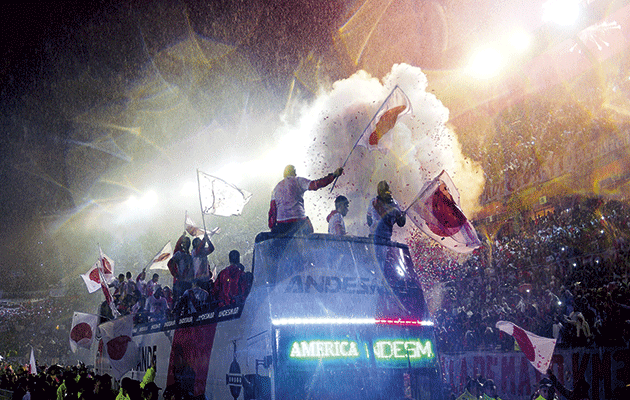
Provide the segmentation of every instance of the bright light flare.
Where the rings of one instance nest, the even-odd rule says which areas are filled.
[[[532,36],[527,32],[523,30],[515,30],[510,37],[510,43],[511,47],[515,52],[520,53],[524,53],[530,48],[532,40]]]
[[[580,0],[549,0],[542,5],[543,11],[543,17],[542,15],[543,22],[552,22],[564,27],[573,25],[578,19],[580,15]]]
[[[186,197],[186,198],[194,196],[197,197],[198,195],[198,185],[196,181],[188,181],[181,187],[180,194],[182,197]]]
[[[504,65],[504,61],[502,56],[495,48],[485,47],[475,52],[471,58],[467,69],[471,76],[481,79],[488,79],[495,76],[500,72]]]

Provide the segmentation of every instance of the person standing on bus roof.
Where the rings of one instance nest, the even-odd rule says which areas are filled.
[[[330,234],[342,236],[347,234],[345,225],[344,218],[347,214],[349,210],[349,200],[345,196],[341,195],[335,199],[335,210],[331,211],[327,218],[328,226],[328,233]]]
[[[401,227],[405,226],[406,221],[406,217],[404,212],[402,212],[398,204],[392,197],[389,185],[386,181],[380,181],[377,186],[377,196],[372,199],[368,207],[367,216],[367,223],[370,228],[370,235],[383,240],[391,240],[394,223]]]
[[[189,237],[186,236],[186,232],[184,232],[177,241],[172,258],[168,261],[167,265],[173,277],[173,292],[175,300],[176,300],[182,295],[184,291],[192,287],[193,270],[192,257],[189,252],[191,242]]]
[[[322,178],[315,180],[310,180],[306,178],[297,176],[294,165],[286,165],[284,172],[284,179],[277,184],[272,193],[268,218],[268,225],[272,233],[276,234],[313,233],[313,228],[309,219],[305,214],[303,194],[308,190],[316,190],[327,186],[343,173],[343,168],[338,168],[333,172]]]
[[[215,248],[206,232],[202,240],[197,237],[193,239],[191,252],[193,269],[194,271],[194,279],[198,280],[199,287],[207,291],[211,291],[211,283],[212,274],[209,270],[208,257],[215,249]]]
[[[242,303],[247,292],[247,282],[245,278],[244,266],[240,262],[240,254],[236,249],[229,252],[229,259],[230,265],[222,270],[218,275],[214,283],[214,297],[220,307]]]

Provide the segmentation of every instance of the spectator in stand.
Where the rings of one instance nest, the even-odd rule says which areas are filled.
[[[211,273],[209,270],[208,257],[215,249],[207,233],[205,233],[203,239],[195,238],[192,242],[192,249],[191,254],[194,273],[194,279],[198,280],[198,286],[207,291],[211,291],[212,278]]]
[[[155,291],[153,295],[147,299],[146,305],[146,309],[149,313],[149,321],[160,321],[165,319],[168,311],[168,306],[166,300],[163,296],[163,292],[161,287],[158,287]]]
[[[168,267],[173,277],[173,294],[176,301],[184,292],[186,290],[192,287],[192,280],[194,272],[192,262],[192,258],[189,252],[191,243],[190,238],[186,236],[186,232],[184,232],[177,241],[172,258],[168,262]]]
[[[214,285],[214,297],[220,307],[242,303],[244,300],[244,296],[247,291],[246,282],[243,278],[244,272],[244,267],[240,262],[240,254],[236,249],[229,252],[229,266],[225,268],[219,273]]]

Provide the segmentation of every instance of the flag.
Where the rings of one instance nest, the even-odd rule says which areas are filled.
[[[89,293],[93,293],[101,288],[100,274],[98,268],[100,264],[100,261],[96,261],[94,265],[84,274],[79,275],[84,281],[87,287]]]
[[[368,125],[363,132],[359,143],[371,150],[378,148],[381,138],[394,127],[399,117],[413,112],[410,100],[397,84],[380,107]]]
[[[201,206],[203,214],[211,214],[223,216],[241,215],[244,206],[248,203],[252,196],[252,194],[233,185],[221,179],[202,172],[198,170],[198,180]]]
[[[136,366],[138,361],[138,348],[136,344],[132,339],[133,319],[133,315],[128,315],[99,325],[99,330],[103,339],[105,352],[104,350],[105,358],[109,359],[112,370],[112,375],[115,379],[119,379],[126,373]]]
[[[105,281],[103,277],[102,272],[99,268],[98,270],[101,275],[101,288],[105,297],[105,299],[109,306],[111,310],[114,317],[114,318],[118,318],[121,315],[117,309],[110,291],[108,286],[105,283]]]
[[[157,253],[153,259],[150,264],[149,269],[161,269],[168,270],[167,264],[173,255],[173,251],[171,241],[168,241],[164,247]]]
[[[70,334],[70,346],[73,353],[76,353],[78,347],[89,349],[93,343],[98,323],[98,317],[97,315],[78,312],[74,312]]]
[[[498,329],[514,337],[521,350],[536,370],[545,375],[549,367],[556,343],[556,339],[552,339],[538,336],[530,332],[524,330],[511,322],[503,321],[497,321],[496,326]]]
[[[31,347],[30,360],[29,365],[29,369],[31,374],[37,374],[37,370],[33,347]]]
[[[111,283],[115,278],[114,273],[114,261],[102,252],[102,249],[99,248],[99,260],[84,274],[80,275],[87,287],[89,293],[92,293],[101,288],[101,283],[100,279],[99,268],[101,268],[104,279],[107,284]]]
[[[186,211],[185,224],[185,229],[191,236],[196,237],[200,237],[207,233],[211,237],[216,234],[220,233],[220,228],[216,227],[210,231],[205,231],[201,228],[197,226],[195,222],[190,218]]]
[[[111,283],[115,279],[114,272],[114,267],[115,263],[111,258],[104,254],[101,248],[99,247],[100,256],[99,260],[101,265],[100,266],[104,278],[106,283]]]
[[[458,253],[469,253],[481,245],[474,228],[460,209],[459,202],[459,194],[452,181],[446,171],[442,171],[436,178],[426,184],[409,207],[406,213],[422,232],[442,245]]]

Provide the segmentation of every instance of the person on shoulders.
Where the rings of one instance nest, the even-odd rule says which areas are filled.
[[[343,172],[343,168],[340,168],[322,178],[315,180],[310,180],[306,178],[297,176],[294,165],[286,165],[284,172],[284,179],[277,184],[272,193],[269,212],[268,213],[268,225],[272,233],[277,234],[308,234],[313,233],[313,228],[311,223],[305,212],[303,195],[308,190],[313,191],[324,187],[332,183],[335,178],[340,176]]]
[[[345,196],[341,195],[335,199],[335,210],[331,211],[327,218],[328,226],[328,233],[331,234],[341,236],[346,235],[347,233],[345,225],[344,218],[347,214],[349,210],[349,200]]]

